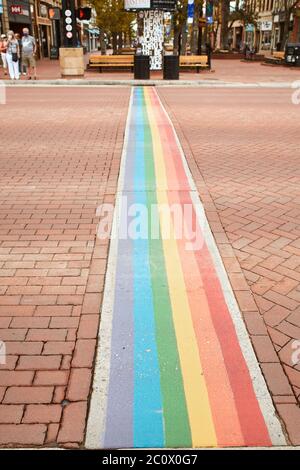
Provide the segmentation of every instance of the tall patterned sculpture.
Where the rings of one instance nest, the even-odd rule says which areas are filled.
[[[150,55],[150,70],[162,70],[163,53],[164,31],[164,12],[157,10],[144,10],[143,15],[144,29],[142,43],[142,51],[143,55]]]

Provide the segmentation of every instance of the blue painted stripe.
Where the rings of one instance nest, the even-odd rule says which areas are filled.
[[[159,366],[155,333],[155,322],[149,256],[149,244],[147,239],[140,238],[135,240],[133,250],[134,296],[134,363],[135,367],[134,376],[134,447],[164,447],[163,414]],[[140,88],[135,91],[137,103],[136,119],[139,124],[136,130],[136,143],[134,185],[145,187],[145,152],[144,137],[143,92]],[[135,191],[135,203],[140,204],[145,208],[147,207],[147,195],[145,191]]]

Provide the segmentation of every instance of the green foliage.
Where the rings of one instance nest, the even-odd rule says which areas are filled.
[[[238,20],[240,21],[246,26],[250,24],[256,25],[258,20],[258,13],[254,10],[256,9],[250,9],[248,5],[247,7],[246,2],[239,5],[237,4],[235,10],[231,11],[229,16],[229,20],[233,25],[233,22]]]
[[[97,26],[105,32],[109,34],[125,32],[123,33],[131,33],[132,23],[136,19],[136,15],[124,11],[124,0],[92,0],[91,4],[92,3],[96,11],[97,15]]]

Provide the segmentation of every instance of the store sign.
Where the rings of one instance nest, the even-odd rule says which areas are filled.
[[[127,10],[148,9],[150,9],[151,4],[150,0],[125,0],[124,4],[124,8]]]
[[[187,23],[189,24],[193,24],[194,19],[194,15],[195,7],[194,0],[188,0],[187,11]]]
[[[151,9],[156,9],[166,11],[174,11],[176,7],[176,4],[177,2],[173,0],[151,0]]]
[[[260,27],[261,31],[272,31],[272,21],[261,21],[260,23]]]
[[[40,17],[44,18],[48,18],[48,9],[46,5],[44,4],[40,4]]]
[[[11,14],[15,15],[19,15],[23,14],[22,11],[22,6],[18,5],[12,5],[11,4],[10,9]]]
[[[246,29],[245,27],[246,32],[254,32],[254,26],[253,24],[250,24],[246,25]]]
[[[29,0],[7,0],[7,7],[9,19],[9,21],[13,23],[17,23],[30,24],[31,20],[30,15],[30,5]]]
[[[151,10],[170,11],[174,11],[176,6],[176,0],[124,0],[124,6],[125,10]]]

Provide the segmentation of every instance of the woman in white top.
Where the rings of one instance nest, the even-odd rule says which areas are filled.
[[[5,34],[2,34],[0,38],[0,53],[2,61],[2,65],[4,70],[4,75],[7,75],[7,70],[6,51],[6,47],[7,43],[6,36]]]
[[[10,78],[13,80],[18,80],[20,75],[19,72],[19,66],[20,50],[18,40],[16,39],[13,31],[8,31],[7,36],[7,42],[6,57]]]

